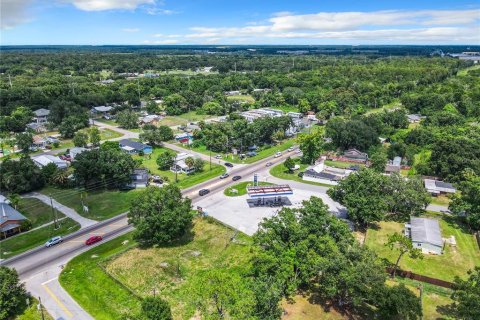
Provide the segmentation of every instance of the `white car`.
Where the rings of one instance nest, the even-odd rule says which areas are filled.
[[[293,147],[289,147],[288,150],[290,152],[294,151],[294,148]]]
[[[222,155],[218,154],[215,156],[215,159],[222,159]]]
[[[221,175],[220,178],[220,179],[224,179],[230,176],[229,175],[228,173],[225,173]]]
[[[274,157],[277,158],[281,156],[283,154],[280,152],[276,152]]]
[[[61,243],[63,240],[61,236],[58,236],[54,237],[50,239],[45,243],[45,247],[50,247],[57,244]]]
[[[296,149],[295,152],[296,153],[298,154],[302,152],[300,149]]]

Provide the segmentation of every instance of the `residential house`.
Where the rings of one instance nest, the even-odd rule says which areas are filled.
[[[368,154],[366,153],[364,153],[356,149],[352,148],[347,150],[343,153],[343,157],[350,161],[359,162],[366,162],[368,159]]]
[[[122,139],[119,143],[120,148],[126,152],[130,154],[137,154],[142,152],[145,154],[149,154],[153,152],[153,148],[151,146],[144,144],[140,142],[134,141],[127,139]]]
[[[186,159],[190,157],[195,158],[196,157],[191,154],[187,153],[178,153],[175,158],[175,162],[174,164],[170,169],[172,172],[183,173],[189,174],[194,172],[196,168],[190,167],[188,167],[185,162]]]
[[[32,130],[36,133],[41,133],[46,132],[47,129],[44,123],[41,123],[33,122],[26,125],[27,128]]]
[[[162,118],[161,116],[155,115],[147,115],[139,119],[141,125],[149,124],[156,125],[157,125]]]
[[[255,88],[254,90],[253,88],[253,93],[268,92],[269,92],[272,90],[268,88]]]
[[[47,109],[41,108],[42,109],[38,109],[33,112],[35,116],[34,117],[34,122],[38,124],[46,124],[48,121],[48,117],[50,113],[51,112]]]
[[[455,193],[456,191],[452,184],[441,181],[429,179],[424,179],[424,184],[427,191],[433,195],[436,195],[450,193]]]
[[[410,224],[405,224],[405,235],[411,239],[414,247],[415,248],[421,249],[423,253],[436,254],[442,254],[444,241],[443,241],[438,220],[434,219],[426,218],[410,217]]]
[[[105,116],[106,115],[114,108],[111,106],[95,106],[97,107],[93,107],[91,110],[92,113]]]
[[[107,79],[105,80],[101,80],[100,83],[106,85],[111,84],[115,82],[113,79]]]
[[[88,150],[87,148],[79,147],[72,147],[74,148],[70,148],[69,153],[70,158],[73,160],[74,160],[77,155],[83,152]]]
[[[189,145],[191,144],[193,140],[193,136],[190,133],[186,132],[184,133],[176,134],[175,137],[176,140],[181,143]]]
[[[51,163],[55,164],[59,169],[66,169],[68,166],[68,162],[64,160],[61,160],[59,157],[51,155],[40,155],[38,156],[32,157],[32,159],[36,165],[42,168]]]
[[[425,118],[426,117],[419,114],[409,114],[408,113],[407,118],[410,123],[417,123],[421,121],[421,120]]]
[[[386,174],[390,174],[395,172],[399,173],[401,169],[401,164],[402,158],[397,156],[393,160],[388,162],[385,168],[385,172]]]
[[[31,146],[31,148],[32,150],[43,149],[47,146],[48,142],[47,140],[40,136],[36,135],[34,136],[33,137],[33,142]]]
[[[145,188],[148,186],[149,176],[148,170],[143,168],[138,168],[133,170],[135,171],[130,175],[131,179],[131,183],[128,185],[135,188]]]
[[[26,217],[5,202],[0,202],[0,238],[6,238],[17,233],[21,232],[21,226],[24,221],[28,220]]]
[[[235,91],[229,91],[225,92],[225,96],[226,95],[230,96],[241,95],[241,92],[237,90],[233,90]]]

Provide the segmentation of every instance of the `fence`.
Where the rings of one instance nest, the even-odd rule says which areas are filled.
[[[446,288],[451,289],[453,285],[453,283],[446,281],[422,275],[417,274],[410,271],[406,271],[399,269],[397,269],[396,274],[397,275],[404,278],[407,278],[427,283]],[[392,274],[394,268],[390,267],[385,268],[389,274]]]

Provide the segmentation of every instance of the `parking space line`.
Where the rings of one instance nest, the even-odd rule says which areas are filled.
[[[71,318],[74,316],[58,298],[50,289],[46,284],[42,284],[42,285],[47,292],[55,301],[67,315],[68,316]]]

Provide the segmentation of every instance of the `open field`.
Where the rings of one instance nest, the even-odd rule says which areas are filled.
[[[250,164],[255,162],[266,158],[273,155],[278,151],[282,152],[293,146],[295,142],[294,139],[289,139],[275,146],[270,147],[260,150],[256,150],[257,155],[243,159],[244,160],[240,159],[238,155],[217,153],[215,152],[211,152],[212,162],[220,161],[218,159],[214,159],[215,155],[220,154],[223,160],[227,162],[242,164]],[[210,155],[210,151],[203,145],[195,148],[191,148],[191,150],[208,155]],[[183,147],[188,150],[189,148],[182,145],[178,143],[179,146]],[[244,151],[245,153],[248,151]]]
[[[116,131],[106,128],[102,129],[100,129],[101,140],[107,140],[117,138],[122,136],[122,134]]]
[[[162,125],[170,126],[185,125],[191,122],[196,122],[216,117],[216,116],[209,115],[205,114],[197,114],[196,111],[192,111],[176,116],[167,116],[160,121],[159,124]]]
[[[20,212],[32,222],[32,228],[40,226],[53,220],[52,208],[41,201],[37,199],[33,198],[21,198],[21,199],[17,208]],[[63,214],[57,210],[57,218],[61,218],[65,216]]]
[[[231,96],[227,96],[227,100],[230,101],[242,101],[251,103],[255,102],[255,99],[250,95],[233,95]]]
[[[457,76],[465,76],[467,75],[469,71],[474,70],[480,69],[480,65],[476,64],[478,65],[474,65],[464,69],[460,70],[457,72]]]
[[[241,182],[230,187],[224,190],[224,193],[226,196],[233,197],[245,195],[247,192],[247,186],[251,186],[253,183],[250,181],[244,181],[246,182]],[[263,182],[259,182],[259,186],[273,185],[272,184],[272,183]],[[237,190],[237,192],[232,192],[232,188],[233,189]]]
[[[443,238],[447,238],[454,234],[457,244],[456,248],[446,245],[443,255],[425,255],[422,260],[413,260],[406,256],[403,257],[400,263],[400,268],[404,270],[412,271],[419,274],[440,279],[447,281],[453,281],[455,276],[465,278],[468,270],[472,269],[476,266],[480,266],[480,251],[473,235],[468,232],[465,226],[457,223],[453,217],[436,214],[431,216],[440,220],[440,226]],[[368,229],[366,244],[371,248],[376,251],[379,256],[388,260],[389,262],[394,263],[398,253],[389,249],[385,244],[389,235],[395,232],[403,232],[404,227],[402,223],[392,222],[379,222],[378,229],[372,228]]]
[[[365,114],[367,115],[391,110],[397,107],[401,107],[402,105],[400,101],[396,100],[390,103],[385,105],[382,107],[368,110]]]
[[[332,187],[332,185],[324,184],[311,181],[307,181],[298,176],[299,172],[303,172],[309,166],[300,162],[300,159],[294,159],[295,163],[299,165],[300,167],[299,169],[292,172],[287,169],[286,168],[283,163],[278,164],[271,168],[269,172],[272,176],[282,179],[295,181],[308,184],[317,185],[321,186]]]
[[[51,224],[29,232],[19,234],[1,241],[0,242],[0,258],[5,259],[21,253],[38,246],[43,245],[46,241],[54,236],[62,236],[71,233],[80,229],[80,225],[70,218],[66,218],[59,221],[60,225],[59,229],[55,230],[55,225]]]
[[[325,165],[328,166],[342,169],[349,168],[353,166],[357,165],[361,167],[365,167],[365,165],[361,163],[356,163],[339,161],[327,160],[324,161]]]
[[[177,176],[178,180],[177,185],[179,188],[184,189],[192,186],[220,175],[226,172],[226,170],[224,166],[212,163],[211,171],[210,168],[210,164],[205,161],[204,168],[203,172],[199,172],[188,175],[180,172]],[[133,157],[136,159],[142,159],[142,165],[146,168],[148,168],[151,174],[156,175],[167,178],[169,183],[175,183],[175,178],[176,174],[169,170],[160,170],[157,165],[156,161],[159,155],[171,149],[163,148],[154,148],[153,153],[142,157],[138,156]]]
[[[123,191],[99,189],[101,190],[92,190],[84,193],[77,189],[62,189],[50,187],[46,187],[41,190],[42,194],[50,195],[59,202],[68,207],[72,208],[84,217],[96,220],[104,220],[110,218],[126,211],[129,209],[131,199],[135,197],[138,192],[137,190]],[[84,202],[89,208],[89,213],[84,213],[82,207],[82,193]]]

